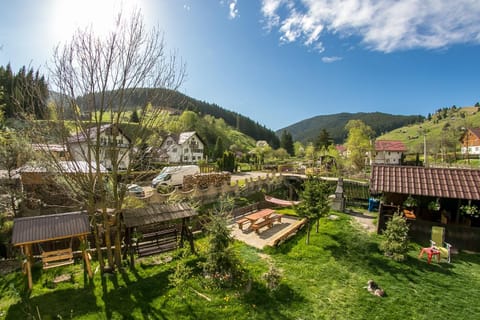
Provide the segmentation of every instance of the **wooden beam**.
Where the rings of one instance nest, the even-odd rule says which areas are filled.
[[[79,238],[81,242],[82,254],[87,272],[90,279],[94,276],[93,275],[90,262],[90,258],[89,254],[86,249],[87,247],[87,241],[85,236],[80,236]]]
[[[27,275],[28,285],[29,290],[32,290],[33,286],[32,274],[31,269],[32,259],[32,255],[31,244],[28,244],[24,246],[24,252],[26,256],[26,271]]]

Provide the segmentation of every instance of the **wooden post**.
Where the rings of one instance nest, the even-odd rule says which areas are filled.
[[[31,244],[26,244],[24,247],[24,252],[26,256],[26,270],[28,282],[28,286],[29,290],[32,290],[33,286],[32,274],[31,270],[32,260],[32,255]]]
[[[86,249],[87,245],[87,243],[86,236],[81,236],[79,237],[82,244],[81,249],[82,247],[82,256],[84,260],[86,270],[90,279],[94,276],[93,275],[91,268],[90,259],[89,254]]]

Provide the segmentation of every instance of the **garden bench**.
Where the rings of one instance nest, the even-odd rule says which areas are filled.
[[[141,238],[137,240],[136,247],[139,258],[140,257],[148,256],[165,252],[175,250],[177,247],[177,231],[174,227],[169,229],[159,230],[143,234]]]
[[[267,218],[262,221],[254,223],[251,227],[257,234],[259,233],[259,229],[265,226],[269,226],[267,227],[270,228],[273,226],[273,222],[272,219],[268,218]]]
[[[73,253],[71,248],[66,248],[68,249],[63,249],[51,251],[46,251],[42,252],[41,257],[42,257],[43,269],[47,269],[56,267],[60,266],[69,265],[74,263],[73,257]]]
[[[270,221],[271,219],[273,223],[273,221],[279,221],[277,222],[281,223],[282,215],[280,214],[275,214],[271,216],[270,217]]]
[[[236,223],[237,223],[240,230],[243,230],[243,224],[248,223],[246,222],[250,222],[251,221],[247,218],[245,217],[243,218],[242,218],[236,221]]]

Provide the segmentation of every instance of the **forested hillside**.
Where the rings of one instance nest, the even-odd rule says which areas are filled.
[[[298,122],[285,128],[278,130],[277,135],[281,135],[282,131],[286,130],[291,133],[294,140],[304,143],[313,142],[323,129],[327,130],[334,143],[342,144],[347,134],[344,128],[349,120],[361,120],[372,128],[377,136],[403,126],[423,121],[425,117],[418,115],[411,115],[411,116],[387,114],[378,112],[372,113],[343,113],[318,116]]]
[[[227,110],[215,104],[200,101],[180,93],[165,89],[138,89],[128,96],[126,103],[132,110],[150,103],[153,107],[168,108],[172,108],[183,111],[188,110],[198,113],[200,115],[211,115],[216,118],[221,118],[229,125],[241,132],[257,140],[265,140],[274,148],[278,148],[279,144],[279,140],[274,131],[271,130],[247,117],[235,112]],[[81,108],[83,99],[88,97],[84,97],[77,102]]]

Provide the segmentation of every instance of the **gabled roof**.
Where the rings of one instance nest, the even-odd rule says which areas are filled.
[[[87,214],[83,212],[72,212],[68,213],[18,218],[14,218],[12,237],[12,244],[16,246],[31,243],[36,243],[69,238],[89,234],[91,230]]]
[[[480,138],[480,128],[468,128],[468,131],[464,132],[461,138],[460,137],[460,141],[463,141],[467,132],[470,132],[478,138]]]
[[[86,133],[82,132],[78,132],[78,133],[68,138],[68,142],[71,143],[79,143],[87,141],[95,141],[95,140],[97,136],[97,132],[101,133],[112,127],[116,127],[115,126],[114,124],[105,124],[98,126],[94,126],[86,130]],[[119,127],[118,130],[130,143],[131,141],[124,133]]]
[[[16,170],[21,173],[42,173],[51,172],[74,173],[89,173],[89,169],[90,167],[94,173],[96,170],[96,165],[94,162],[90,164],[86,161],[80,160],[76,161],[58,161],[58,167],[56,167],[53,164],[52,167],[48,168],[42,165],[27,164]],[[108,171],[101,163],[99,167],[102,173],[106,173]]]
[[[476,200],[480,200],[480,170],[449,168],[431,168],[407,166],[377,165],[373,165],[371,174],[370,189],[372,193],[378,193],[385,192],[446,198]]]
[[[181,145],[184,143],[193,136],[196,135],[199,140],[204,144],[206,144],[204,142],[198,134],[194,131],[189,131],[191,132],[183,132],[178,135],[174,134],[171,134],[166,137],[163,141],[160,147],[162,148],[164,143],[169,137],[173,139],[177,145]]]
[[[471,128],[470,131],[479,138],[480,138],[480,128]]]
[[[123,221],[126,227],[134,227],[152,224],[184,218],[199,215],[196,211],[187,204],[181,203],[177,204],[150,204],[149,206],[142,208],[125,209],[122,211]]]
[[[402,152],[408,151],[402,141],[394,140],[376,140],[375,143],[375,150],[378,151]]]
[[[195,131],[190,131],[192,132],[182,132],[178,137],[178,144],[180,144],[180,145],[184,143],[193,136],[197,134],[196,133]]]

